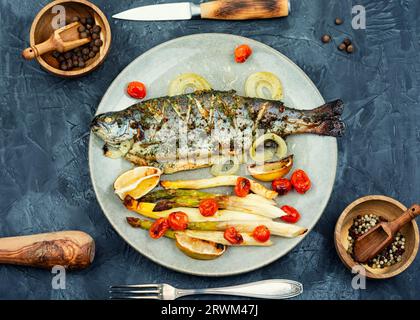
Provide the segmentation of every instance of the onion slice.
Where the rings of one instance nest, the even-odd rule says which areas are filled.
[[[211,174],[214,176],[233,175],[239,171],[240,165],[238,158],[234,156],[230,156],[228,157],[223,157],[218,159],[211,169]],[[226,170],[224,170],[225,165],[232,161],[233,163],[232,167]]]
[[[281,82],[277,76],[270,72],[258,72],[250,75],[247,79],[245,83],[245,92],[248,97],[260,98],[274,100],[279,100],[283,98],[283,87]],[[269,97],[264,93],[264,89],[268,91],[271,96]]]
[[[189,89],[193,89],[193,91],[202,90],[211,90],[211,86],[206,79],[199,75],[194,73],[186,73],[180,75],[171,81],[169,88],[169,96],[174,96],[183,94],[188,93],[187,90]]]
[[[265,143],[265,141],[271,140],[275,142],[277,145],[277,149],[275,153],[276,156],[281,159],[285,157],[287,153],[287,146],[285,141],[279,136],[273,133],[267,133],[257,138],[253,143],[249,151],[250,156],[254,161],[258,162],[262,162],[270,160],[274,157],[269,158],[265,153],[262,160],[261,155],[262,154],[258,154],[257,151],[258,146]]]

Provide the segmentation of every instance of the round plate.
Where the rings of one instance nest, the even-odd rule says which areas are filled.
[[[287,106],[303,109],[310,109],[323,104],[324,100],[315,86],[302,70],[286,57],[268,46],[250,39],[226,34],[199,34],[178,38],[162,44],[141,55],[125,68],[113,82],[105,94],[98,108],[97,113],[120,110],[138,102],[125,94],[128,82],[135,80],[144,82],[148,89],[148,99],[167,95],[168,87],[171,80],[180,74],[188,72],[198,73],[208,80],[214,89],[223,90],[235,89],[240,95],[244,95],[244,84],[247,77],[254,72],[269,71],[277,75],[284,85],[284,101]],[[130,163],[122,159],[111,159],[104,156],[102,150],[103,142],[91,134],[89,146],[89,162],[92,181],[99,203],[110,222],[125,241],[142,254],[155,262],[171,269],[190,274],[208,276],[223,276],[243,273],[262,267],[282,257],[302,241],[303,237],[290,239],[273,237],[274,246],[268,247],[241,247],[231,248],[221,257],[215,260],[207,261],[194,260],[183,254],[177,249],[173,240],[164,238],[157,240],[150,239],[147,232],[130,227],[125,220],[126,216],[139,216],[127,210],[113,191],[113,183],[120,174],[132,167]],[[304,169],[309,175],[313,183],[312,189],[304,195],[293,192],[278,199],[282,204],[287,204],[297,208],[302,216],[299,225],[312,229],[322,214],[331,194],[335,178],[337,159],[337,146],[335,138],[312,135],[302,135],[287,137],[289,152],[295,155],[295,168]],[[253,54],[246,63],[240,64],[234,63],[233,50],[238,44],[249,44],[253,50]],[[211,176],[208,168],[169,175],[164,175],[161,179],[197,179]],[[230,188],[211,189],[215,192],[232,192]]]

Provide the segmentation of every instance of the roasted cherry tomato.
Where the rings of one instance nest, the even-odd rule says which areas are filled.
[[[288,215],[280,217],[281,221],[282,220],[289,223],[295,223],[300,219],[300,215],[298,211],[294,208],[290,206],[285,205],[280,208]]]
[[[280,178],[272,181],[272,189],[278,193],[280,195],[285,195],[292,189],[292,185],[290,181],[286,178]]]
[[[234,188],[235,194],[239,197],[244,197],[248,195],[250,191],[251,185],[250,181],[247,179],[242,177],[238,177],[236,184]]]
[[[171,229],[181,231],[186,229],[188,225],[188,217],[186,213],[178,211],[179,212],[173,212],[169,215],[168,220],[169,225]]]
[[[255,228],[252,235],[253,235],[254,239],[260,242],[265,242],[269,240],[270,236],[270,232],[268,228],[264,225],[260,225]]]
[[[201,201],[199,205],[199,210],[201,214],[202,215],[207,217],[212,216],[217,212],[218,208],[218,203],[213,199],[205,199]]]
[[[303,194],[307,192],[310,188],[311,186],[311,182],[309,178],[306,173],[302,170],[298,170],[294,171],[291,177],[291,182],[293,186],[298,193]]]
[[[132,97],[137,99],[141,99],[145,98],[146,94],[147,94],[146,90],[146,86],[142,83],[137,81],[134,81],[129,83],[127,89],[127,93]]]
[[[241,234],[237,232],[237,231],[234,227],[230,227],[226,229],[224,233],[224,238],[228,241],[233,244],[240,244],[243,242],[243,238]]]
[[[153,239],[157,239],[163,236],[165,233],[169,228],[169,224],[167,219],[165,218],[159,218],[154,222],[149,230],[149,234]]]
[[[235,61],[238,63],[244,63],[249,57],[252,53],[252,49],[247,45],[241,45],[237,47],[236,48],[234,53],[235,55]]]

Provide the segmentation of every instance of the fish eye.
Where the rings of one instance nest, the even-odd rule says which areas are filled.
[[[105,117],[104,122],[109,124],[110,123],[113,121],[111,117]]]

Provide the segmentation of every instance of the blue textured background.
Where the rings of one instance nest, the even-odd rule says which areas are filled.
[[[30,26],[35,15],[48,1],[0,0],[0,237],[68,229],[80,229],[92,235],[97,243],[97,254],[93,265],[87,270],[68,273],[66,290],[51,290],[52,275],[49,271],[11,266],[0,266],[0,299],[106,299],[108,285],[124,283],[165,282],[184,287],[202,287],[232,284],[269,278],[289,278],[301,281],[306,289],[300,299],[420,299],[420,259],[416,260],[408,270],[396,278],[382,281],[368,281],[366,290],[352,290],[351,273],[340,263],[333,246],[333,229],[339,213],[355,198],[369,194],[383,194],[391,196],[408,205],[420,199],[420,101],[420,25],[419,20],[420,0],[357,0],[292,0],[292,15],[285,19],[239,22],[193,21],[171,22],[133,22],[110,20],[114,38],[110,54],[103,67],[86,77],[74,80],[59,79],[42,71],[36,62],[25,62],[19,54],[27,46]],[[345,120],[348,126],[347,134],[339,142],[339,164],[334,191],[325,213],[313,231],[287,256],[260,270],[230,278],[202,278],[173,272],[153,263],[130,248],[114,231],[99,208],[90,180],[87,159],[88,125],[102,96],[112,81],[125,66],[140,54],[160,43],[180,36],[202,32],[221,32],[237,34],[261,41],[284,53],[305,71],[318,87],[326,100],[341,97],[346,103]],[[94,0],[96,4],[109,16],[125,9],[155,1],[118,1]],[[351,29],[351,7],[355,4],[364,4],[367,11],[367,30]],[[356,47],[355,54],[340,53],[336,48],[344,37],[351,37]],[[325,46],[319,39],[323,33],[330,33],[335,40]],[[338,16],[345,19],[343,26],[334,26],[334,20]]]

